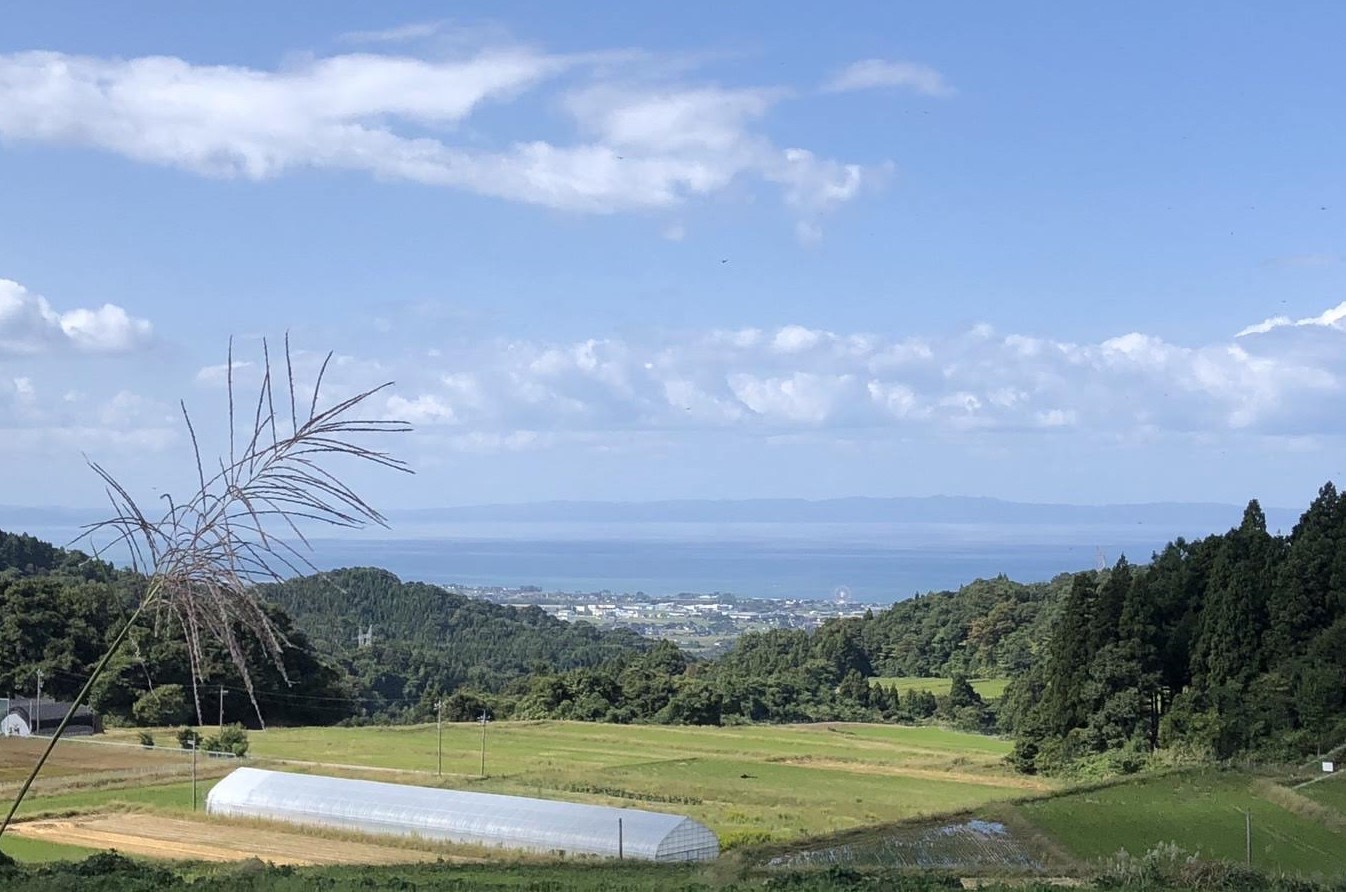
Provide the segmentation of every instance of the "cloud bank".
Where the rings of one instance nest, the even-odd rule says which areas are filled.
[[[823,157],[804,147],[777,145],[765,132],[764,121],[789,90],[669,82],[663,64],[642,53],[623,50],[564,56],[498,41],[445,59],[362,52],[311,58],[273,69],[197,64],[169,55],[119,59],[44,52],[0,54],[0,139],[83,146],[206,176],[263,180],[306,169],[353,171],[572,212],[600,214],[666,209],[728,190],[735,183],[754,183],[774,189],[812,232],[818,215],[855,198],[866,185],[882,183],[888,165],[866,166]],[[493,116],[489,134],[479,120],[487,107],[509,108],[527,99],[539,100],[555,114],[539,114],[531,107],[511,116]],[[902,77],[922,92],[941,92],[939,77],[912,70]],[[366,41],[424,36],[421,28],[360,36]]]
[[[645,342],[607,338],[565,343],[508,340],[434,352],[404,376],[387,412],[426,428],[490,435],[734,429],[766,435],[867,429],[917,435],[965,435],[995,431],[1088,432],[1131,436],[1230,432],[1295,437],[1346,434],[1346,312],[1328,311],[1316,325],[1277,325],[1218,343],[1186,346],[1136,331],[1089,344],[997,331],[985,326],[944,337],[891,337],[799,327],[713,331]],[[516,448],[547,441],[542,438],[515,441]]]

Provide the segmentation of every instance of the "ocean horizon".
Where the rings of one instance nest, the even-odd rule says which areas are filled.
[[[514,524],[493,531],[478,523],[469,529],[405,538],[392,535],[313,540],[312,563],[321,569],[378,565],[406,580],[471,587],[537,587],[546,592],[609,592],[657,596],[718,593],[761,598],[832,599],[843,586],[853,601],[884,604],[928,592],[954,589],[975,579],[1003,575],[1020,582],[1045,581],[1061,573],[1092,569],[1126,554],[1133,563],[1145,563],[1174,536],[1123,528],[1044,527],[916,524],[844,524],[630,525],[618,530],[600,524]]]
[[[657,596],[721,593],[744,597],[825,600],[844,587],[853,601],[884,604],[933,591],[952,590],[976,579],[1005,575],[1018,582],[1046,581],[1059,574],[1112,565],[1121,554],[1140,565],[1175,537],[1199,538],[1212,532],[1201,518],[1166,523],[776,522],[637,522],[547,521],[397,522],[393,529],[374,528],[332,536],[327,529],[317,529],[308,558],[320,570],[357,566],[381,566],[405,580],[468,587],[536,587],[546,592],[611,592]],[[74,524],[59,522],[17,526],[57,544],[67,544],[80,532]],[[91,542],[73,543],[88,552]]]

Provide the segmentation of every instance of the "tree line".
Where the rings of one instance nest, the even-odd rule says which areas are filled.
[[[123,626],[143,591],[144,578],[75,550],[59,549],[30,536],[0,531],[0,696],[33,696],[40,671],[44,698],[66,701],[76,696],[117,631]],[[193,689],[188,648],[181,629],[166,621],[134,630],[91,692],[90,706],[111,721],[151,725],[257,722],[244,683],[228,655],[219,646],[206,648],[204,666],[209,687]],[[282,609],[268,607],[278,632],[288,643],[284,655],[285,679],[255,641],[243,637],[256,697],[267,719],[281,723],[300,724],[325,721],[329,714],[318,705],[348,702],[347,715],[353,710],[353,692],[343,672],[320,655]]]
[[[1002,725],[1016,735],[1015,761],[1024,771],[1055,770],[1099,759],[1125,769],[1139,767],[1149,753],[1163,748],[1219,760],[1250,751],[1273,757],[1302,757],[1346,741],[1346,500],[1328,482],[1288,535],[1272,535],[1257,501],[1249,503],[1238,528],[1193,542],[1176,539],[1142,568],[1121,559],[1109,572],[1075,574],[1052,633],[1041,643],[1041,659],[1012,680],[1002,711]]]

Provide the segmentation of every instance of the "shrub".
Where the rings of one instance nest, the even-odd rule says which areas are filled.
[[[138,738],[141,745],[147,748],[151,748],[155,746],[155,740],[151,733],[147,731],[139,731]]]
[[[774,840],[774,836],[769,830],[747,829],[744,830],[731,831],[721,835],[721,851],[727,851],[738,848],[768,844]]]
[[[207,752],[231,754],[240,758],[246,756],[249,748],[249,743],[246,731],[241,724],[232,724],[223,728],[218,735],[206,739],[202,745]]]
[[[200,747],[202,740],[202,736],[195,729],[188,727],[183,727],[176,735],[177,740],[181,748],[186,749],[190,749],[194,747]]]

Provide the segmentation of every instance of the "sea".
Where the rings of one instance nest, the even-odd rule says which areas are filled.
[[[321,569],[357,566],[382,566],[405,580],[478,587],[536,587],[546,592],[610,592],[661,596],[716,593],[755,598],[830,600],[843,592],[851,601],[886,604],[926,592],[954,589],[973,580],[1004,575],[1021,582],[1046,581],[1059,574],[1112,565],[1123,553],[1132,563],[1143,563],[1175,536],[1195,532],[1124,526],[994,524],[794,523],[683,524],[475,523],[462,527],[311,540],[313,564]]]

